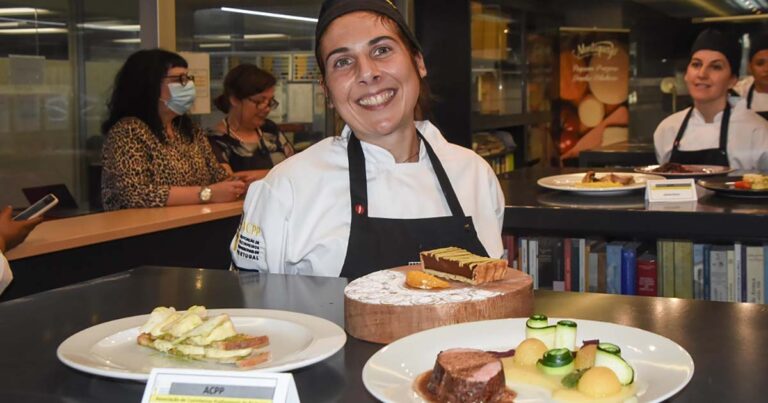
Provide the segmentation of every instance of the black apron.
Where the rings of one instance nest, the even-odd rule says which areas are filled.
[[[748,92],[747,99],[747,109],[751,110],[751,106],[755,87],[754,82],[750,87]],[[768,111],[753,111],[765,119],[768,120]]]
[[[719,148],[708,149],[693,151],[679,151],[679,145],[687,126],[693,111],[694,107],[691,107],[685,117],[674,141],[671,156],[669,162],[684,164],[698,164],[709,165],[730,166],[727,153],[728,128],[731,108],[727,105],[723,112],[720,129]]]
[[[351,206],[352,219],[346,256],[340,276],[352,280],[378,270],[404,265],[419,261],[419,252],[447,246],[456,246],[483,256],[489,256],[478,238],[471,217],[466,217],[442,165],[429,144],[419,132],[418,135],[425,147],[445,198],[453,215],[444,217],[408,219],[374,218],[368,216],[367,181],[364,155],[360,141],[351,132],[348,147]]]

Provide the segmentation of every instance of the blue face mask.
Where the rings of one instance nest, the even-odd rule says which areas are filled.
[[[192,106],[195,100],[195,94],[196,92],[194,82],[190,80],[183,86],[179,83],[173,83],[167,84],[171,95],[170,99],[164,101],[165,104],[170,110],[179,115],[185,114]]]

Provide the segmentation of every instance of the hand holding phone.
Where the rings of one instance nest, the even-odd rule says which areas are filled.
[[[29,234],[36,226],[42,222],[42,217],[31,218],[24,220],[16,221],[12,219],[12,208],[8,206],[0,210],[0,252],[8,251],[24,241]]]
[[[36,202],[20,213],[13,218],[14,221],[20,221],[32,219],[37,217],[43,214],[58,204],[59,201],[54,194],[48,194],[41,199]]]

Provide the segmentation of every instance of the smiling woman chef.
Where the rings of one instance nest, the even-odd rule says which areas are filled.
[[[233,264],[239,268],[284,273],[356,278],[374,271],[418,261],[419,251],[448,246],[458,246],[478,254],[497,258],[502,255],[501,230],[504,202],[499,183],[490,166],[471,150],[448,143],[437,128],[428,121],[417,121],[425,108],[425,77],[427,72],[419,45],[395,6],[388,0],[326,0],[322,5],[316,30],[316,53],[327,97],[346,124],[340,136],[326,139],[275,167],[264,180],[251,185],[246,198],[241,226],[232,243]]]
[[[684,79],[694,103],[692,107],[669,116],[660,123],[653,136],[658,163],[703,164],[727,166],[741,170],[768,170],[768,126],[765,121],[753,112],[743,107],[732,107],[728,100],[728,90],[736,84],[739,67],[740,51],[737,41],[715,30],[707,29],[699,34],[691,49],[691,55]]]

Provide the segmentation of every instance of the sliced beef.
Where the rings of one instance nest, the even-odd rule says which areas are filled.
[[[499,401],[505,393],[505,379],[501,361],[493,355],[485,351],[472,349],[450,349],[439,353],[430,379],[427,385],[429,392],[435,395],[439,402],[494,402]]]

